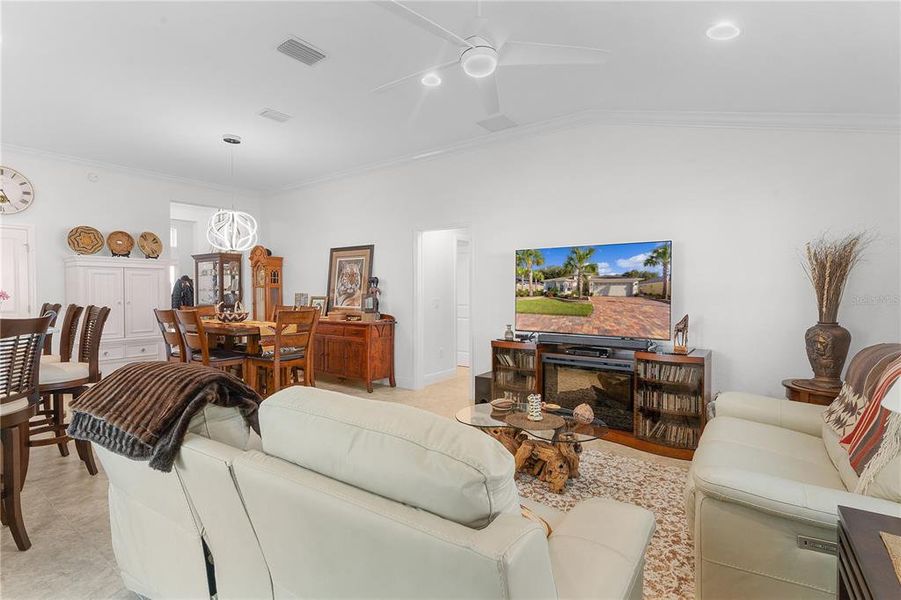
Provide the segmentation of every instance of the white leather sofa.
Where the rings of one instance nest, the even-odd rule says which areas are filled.
[[[209,596],[203,546],[209,548],[211,580],[219,598],[642,598],[644,552],[655,527],[652,514],[638,507],[601,499],[586,501],[565,514],[530,502],[530,507],[547,519],[554,531],[548,538],[540,525],[521,514],[511,455],[489,436],[436,415],[405,406],[352,397],[314,388],[292,387],[271,396],[261,406],[262,450],[248,449],[255,442],[235,413],[204,415],[187,436],[172,474],[160,474],[141,463],[97,451],[110,478],[110,506],[115,552],[126,586],[151,598],[197,598]]]
[[[692,462],[685,495],[687,516],[694,537],[697,598],[702,599],[743,598],[777,599],[834,598],[836,590],[836,556],[801,547],[804,537],[834,544],[837,538],[837,507],[842,505],[901,517],[901,469],[878,483],[880,493],[892,500],[853,493],[858,478],[835,434],[821,419],[825,407],[748,394],[731,392],[720,394],[715,401],[716,417],[707,424]]]

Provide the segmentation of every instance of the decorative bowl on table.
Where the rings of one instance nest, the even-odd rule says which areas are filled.
[[[490,401],[492,408],[495,412],[503,413],[510,412],[514,407],[514,403],[513,399],[501,398]]]
[[[240,302],[236,303],[232,309],[223,308],[223,303],[220,302],[216,307],[216,316],[219,321],[227,323],[231,323],[244,322],[250,314],[244,310]]]

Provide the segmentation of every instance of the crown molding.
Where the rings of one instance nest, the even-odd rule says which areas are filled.
[[[636,111],[588,109],[521,126],[453,144],[434,147],[428,150],[333,172],[325,175],[307,179],[265,191],[270,195],[355,176],[369,172],[436,158],[495,144],[589,124],[616,126],[639,126],[776,130],[896,134],[901,133],[901,116],[841,113],[706,112],[700,111]]]
[[[65,162],[77,165],[102,169],[129,175],[194,186],[226,193],[234,193],[253,196],[259,196],[263,190],[234,187],[150,170],[97,160],[84,158],[36,148],[5,143],[0,145],[0,157],[6,150],[38,157]]]

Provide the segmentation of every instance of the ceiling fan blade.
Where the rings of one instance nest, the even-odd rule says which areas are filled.
[[[476,80],[477,86],[479,87],[481,100],[488,115],[494,115],[500,112],[500,104],[496,74],[491,76]]]
[[[379,6],[399,16],[430,33],[449,41],[463,48],[470,48],[474,46],[470,43],[460,36],[395,0],[381,0],[374,3]]]
[[[438,73],[449,67],[459,64],[458,58],[445,63],[427,68],[413,73],[384,84],[373,89],[370,93],[380,93],[414,80],[419,79],[429,73]]]
[[[509,41],[501,49],[499,64],[503,66],[552,65],[605,64],[611,52],[602,49],[535,42]]]

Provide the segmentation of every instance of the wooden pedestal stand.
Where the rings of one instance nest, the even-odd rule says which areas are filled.
[[[563,441],[553,443],[529,438],[526,432],[510,427],[483,428],[484,432],[498,440],[515,458],[515,467],[517,471],[525,472],[547,483],[550,490],[558,494],[563,492],[567,479],[580,477],[579,469],[581,446],[579,442]],[[564,440],[568,434],[561,432],[560,437]]]

